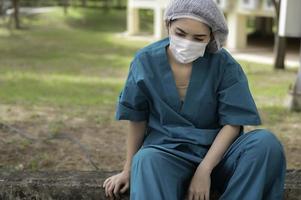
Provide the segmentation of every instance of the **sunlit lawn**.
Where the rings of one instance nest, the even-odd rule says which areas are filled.
[[[14,121],[20,120],[19,116],[10,115],[6,109],[14,110],[16,108],[28,113],[33,112],[37,107],[46,110],[50,107],[57,110],[55,116],[65,115],[75,117],[86,118],[92,123],[113,122],[114,109],[118,94],[122,87],[132,58],[137,50],[147,44],[148,42],[132,41],[115,35],[126,30],[126,14],[124,10],[114,10],[104,11],[97,9],[70,9],[68,15],[64,16],[62,10],[58,8],[53,12],[29,19],[22,19],[26,29],[19,31],[10,31],[4,28],[0,28],[0,96],[1,112],[0,121],[14,124]],[[300,140],[301,128],[300,124],[301,114],[291,112],[286,108],[285,103],[288,97],[288,88],[295,80],[296,70],[278,71],[273,71],[272,66],[241,62],[242,66],[248,77],[250,87],[264,123],[261,127],[271,129],[286,145],[286,151],[290,149],[289,145],[293,145]],[[295,159],[295,154],[292,155],[289,166],[300,167],[300,161]],[[33,113],[27,120],[32,120],[37,113]],[[62,122],[64,118],[57,118],[58,123]],[[142,25],[149,28],[149,24]]]
[[[41,17],[31,21],[27,20],[23,23],[30,28],[22,31],[14,31],[11,35],[6,31],[2,30],[0,37],[1,55],[0,53],[1,92],[0,94],[1,102],[9,104],[15,103],[23,105],[41,105],[62,106],[66,105],[71,106],[103,106],[112,105],[113,101],[123,82],[124,75],[135,52],[142,45],[138,42],[123,42],[114,38],[113,33],[122,32],[125,28],[124,15],[125,11],[114,11],[106,12],[99,10],[87,10],[83,11],[79,9],[69,11],[68,17],[64,17],[62,12],[59,8],[56,12]]]

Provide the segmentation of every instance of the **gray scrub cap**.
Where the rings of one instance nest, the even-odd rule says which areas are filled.
[[[207,50],[210,52],[215,53],[220,50],[225,43],[228,35],[228,29],[226,21],[223,13],[218,7],[216,3],[212,0],[171,0],[164,12],[164,20],[168,22],[174,19],[185,17],[196,19],[210,26],[214,37],[207,46]]]

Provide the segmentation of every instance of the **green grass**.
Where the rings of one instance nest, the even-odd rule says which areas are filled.
[[[93,106],[98,107],[113,106],[124,81],[131,60],[138,49],[147,43],[117,38],[116,34],[126,31],[126,10],[109,10],[93,9],[71,8],[67,16],[64,16],[62,9],[57,7],[54,12],[29,18],[24,18],[22,23],[26,28],[22,30],[15,30],[9,31],[4,28],[0,28],[0,91],[1,103],[28,106],[32,105],[66,107],[86,107]],[[250,87],[257,105],[261,110],[267,110],[271,107],[280,108],[271,110],[279,114],[286,109],[283,104],[288,95],[289,86],[295,82],[296,70],[274,71],[271,66],[244,62],[240,62],[248,77]],[[143,10],[140,14],[146,23],[141,24],[148,32],[152,27],[151,23],[152,13]]]
[[[2,28],[0,32],[0,46],[1,50],[0,59],[0,94],[1,102],[7,104],[65,106],[88,106],[111,105],[115,102],[118,92],[121,88],[131,60],[136,50],[145,44],[138,42],[129,42],[116,39],[115,33],[123,32],[125,29],[125,11],[113,10],[105,11],[98,9],[70,9],[68,15],[64,16],[61,9],[57,8],[54,12],[30,19],[23,19],[23,24],[26,28],[20,31],[14,30],[10,32]]]
[[[296,78],[297,73],[297,69],[286,69],[285,71],[279,70],[274,70],[271,65],[260,64],[256,64],[248,62],[243,61],[239,61],[244,70],[247,75],[249,81],[249,85],[253,95],[259,107],[269,106],[273,105],[274,106],[281,106],[286,103],[284,102],[288,96],[291,87],[294,83]]]

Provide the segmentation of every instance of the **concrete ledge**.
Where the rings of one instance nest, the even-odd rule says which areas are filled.
[[[32,172],[28,171],[10,172],[0,171],[0,200],[16,200],[20,199],[43,200],[50,200],[54,199],[59,200],[95,200],[104,200],[106,199],[102,183],[108,177],[114,174],[118,173],[118,171],[105,172],[103,171],[62,171],[54,172],[44,171]],[[301,196],[301,170],[288,169],[287,172],[285,187],[285,200],[299,200]],[[213,200],[217,200],[219,195],[216,191],[212,191],[211,198]],[[122,199],[125,200],[129,199],[129,189],[126,194],[124,194]]]

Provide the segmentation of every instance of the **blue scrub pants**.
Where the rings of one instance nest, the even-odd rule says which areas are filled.
[[[283,200],[286,168],[286,159],[283,147],[277,137],[271,132],[265,129],[256,129],[242,135],[235,140],[227,150],[218,165],[216,165],[211,174],[211,187],[220,192],[219,200]],[[183,200],[186,194],[191,179],[199,163],[192,162],[160,149],[149,147],[147,148],[142,148],[134,155],[131,167],[130,190],[130,200]]]

